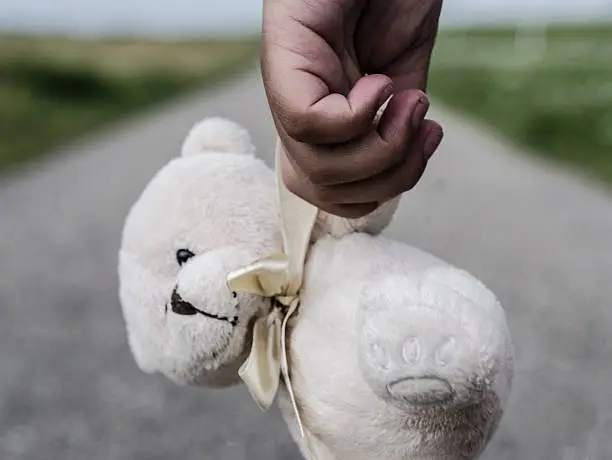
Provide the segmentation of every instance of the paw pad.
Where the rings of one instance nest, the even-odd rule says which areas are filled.
[[[434,362],[437,366],[444,367],[448,366],[450,364],[455,360],[457,352],[457,342],[454,336],[447,336],[434,351]]]
[[[416,365],[420,361],[421,357],[422,349],[420,341],[417,337],[408,337],[404,342],[402,349],[402,357],[405,363],[409,365]]]

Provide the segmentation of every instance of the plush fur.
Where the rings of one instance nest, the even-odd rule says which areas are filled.
[[[513,368],[512,345],[503,310],[494,295],[477,279],[427,253],[379,234],[390,221],[397,206],[397,198],[367,217],[351,221],[321,213],[307,260],[299,313],[291,320],[288,340],[292,380],[305,427],[317,460],[477,459],[496,430],[510,392]],[[130,212],[125,225],[119,261],[120,293],[131,349],[141,370],[162,373],[175,382],[213,387],[239,383],[237,371],[249,351],[253,321],[270,310],[270,299],[231,292],[226,283],[227,273],[283,248],[274,173],[253,155],[253,148],[246,130],[224,119],[207,119],[193,127],[184,143],[181,156],[171,161],[150,182]],[[278,401],[290,431],[303,450],[295,418],[286,390],[281,387]]]

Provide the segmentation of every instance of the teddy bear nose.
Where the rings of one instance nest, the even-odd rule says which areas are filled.
[[[179,315],[188,316],[197,315],[198,311],[191,303],[184,301],[180,295],[175,287],[172,293],[171,298],[171,308],[172,312]]]

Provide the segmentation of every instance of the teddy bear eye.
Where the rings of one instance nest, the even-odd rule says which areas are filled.
[[[176,253],[176,259],[179,265],[183,265],[185,263],[191,258],[195,256],[195,254],[191,251],[187,249],[179,249]]]

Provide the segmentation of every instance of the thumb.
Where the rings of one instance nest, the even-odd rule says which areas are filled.
[[[318,132],[315,143],[344,143],[366,134],[370,131],[379,109],[383,104],[394,92],[394,86],[390,78],[383,75],[366,75],[357,81],[346,98],[338,94],[331,94],[323,99],[313,106],[320,118],[321,127]]]
[[[297,96],[292,100],[289,95],[280,106],[283,113],[277,114],[283,128],[288,135],[296,141],[311,144],[334,144],[343,143],[365,135],[372,129],[372,124],[380,107],[393,93],[393,84],[390,78],[383,75],[369,75],[359,79],[346,97],[339,93],[331,93],[315,101],[304,100],[304,93],[298,97],[300,89],[300,79],[297,78],[290,82],[285,82],[282,89],[277,93]],[[314,78],[309,74],[305,79]]]

